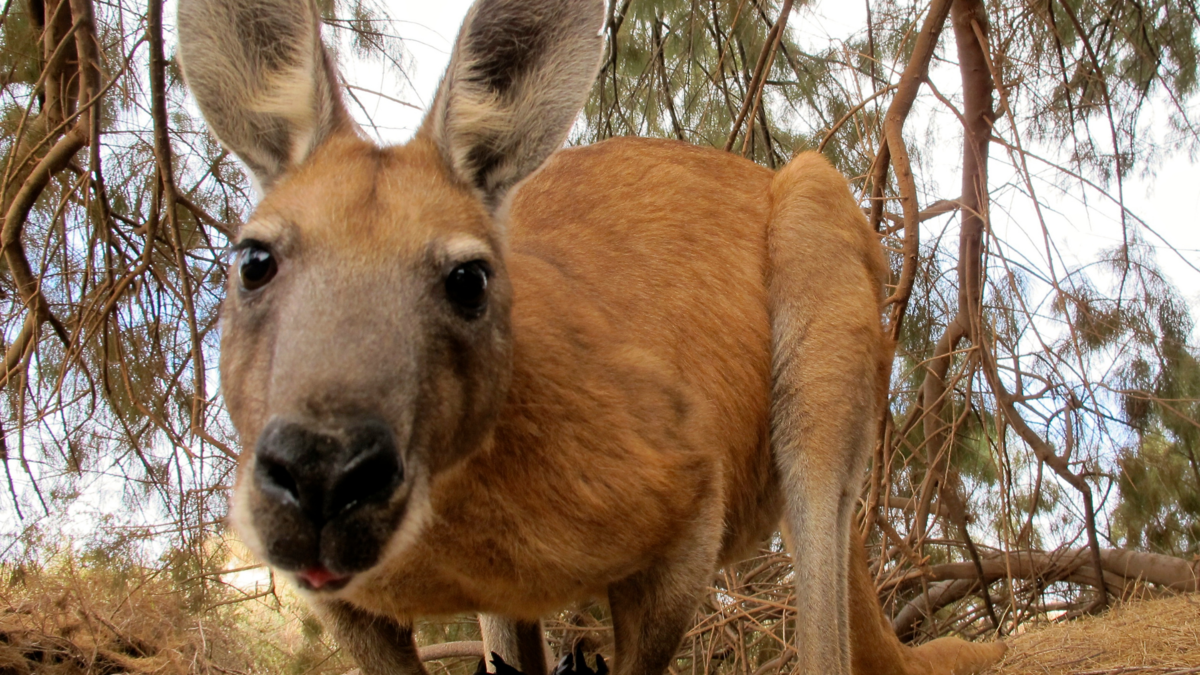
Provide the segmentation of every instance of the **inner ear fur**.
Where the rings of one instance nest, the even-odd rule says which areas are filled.
[[[353,124],[341,100],[335,65],[321,42],[319,14],[311,0],[180,0],[178,8],[179,50],[185,79],[211,129],[222,143],[245,163],[263,189],[302,161],[336,130],[353,131]]]
[[[605,14],[604,0],[479,0],[467,14],[456,42],[452,58],[421,132],[435,140],[451,173],[477,191],[488,207],[494,209],[511,187],[538,168],[550,154],[561,146],[590,90],[600,64],[603,42],[600,32]]]

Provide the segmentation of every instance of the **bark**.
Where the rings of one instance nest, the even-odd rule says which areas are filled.
[[[947,427],[941,415],[946,399],[945,377],[950,364],[950,358],[965,337],[976,343],[982,333],[983,241],[988,209],[988,149],[994,117],[993,102],[994,83],[985,57],[987,26],[985,9],[981,0],[953,0],[951,18],[957,44],[964,101],[963,114],[964,142],[961,196],[959,202],[961,223],[958,268],[958,311],[937,344],[922,387],[927,458],[930,476],[924,501],[932,500],[932,494],[944,488],[948,452],[945,436]],[[916,530],[920,536],[927,526],[925,510],[918,510]],[[977,34],[972,25],[978,25],[983,29]]]
[[[970,325],[972,337],[979,335],[983,278],[983,239],[989,211],[988,166],[988,151],[994,119],[993,99],[994,85],[985,55],[987,44],[979,41],[986,40],[988,29],[986,13],[982,0],[955,0],[952,9],[952,22],[957,42],[963,91],[964,150],[960,204],[961,231],[958,267],[960,312],[965,311],[972,321]],[[977,24],[982,30],[978,35],[972,26]]]
[[[909,498],[892,496],[887,498],[887,507],[909,511],[915,511],[920,500]],[[930,512],[942,517],[949,517],[949,509],[940,503],[936,502],[927,507]]]
[[[51,314],[49,304],[41,289],[40,276],[34,273],[20,239],[30,211],[55,174],[67,166],[74,154],[86,144],[86,133],[79,124],[57,142],[28,175],[20,189],[9,204],[0,235],[0,245],[12,279],[20,294],[28,316],[16,338],[5,351],[5,370],[0,376],[0,386],[10,383],[14,374],[26,361],[25,356],[36,343],[43,323],[49,322],[64,343],[69,343],[69,337],[64,326]]]
[[[921,498],[915,516],[914,533],[917,546],[923,540],[928,526],[928,506],[936,495],[949,508],[951,519],[965,542],[980,579],[983,575],[980,558],[970,538],[966,505],[956,473],[948,468],[953,438],[947,434],[951,427],[942,417],[948,391],[946,379],[953,355],[966,338],[977,344],[982,333],[982,292],[984,280],[984,238],[989,203],[988,180],[988,150],[994,116],[993,101],[994,85],[986,57],[987,22],[986,11],[981,0],[953,0],[950,13],[957,46],[963,92],[963,149],[962,192],[959,200],[960,226],[957,313],[937,343],[922,386],[927,474],[923,482]],[[988,593],[982,594],[989,617],[998,625],[998,620]]]
[[[458,657],[484,659],[484,646],[482,641],[456,641],[458,642],[439,643],[418,648],[419,657],[422,662]],[[343,675],[361,675],[362,670],[354,668]]]
[[[42,113],[46,118],[48,128],[54,127],[70,116],[75,97],[70,85],[74,74],[74,66],[78,59],[74,42],[70,39],[72,19],[68,0],[51,0],[42,4],[44,15],[39,22],[42,27],[41,41],[43,53],[42,94]]]
[[[903,139],[903,127],[921,86],[927,79],[929,66],[950,10],[951,0],[934,0],[930,7],[884,120],[884,138],[873,164],[871,174],[872,187],[869,220],[875,230],[880,232],[883,218],[886,181],[889,163],[894,166],[901,197],[904,233],[903,257],[895,291],[883,303],[884,309],[889,307],[888,332],[893,344],[898,340],[914,282],[919,254],[919,209],[911,165]],[[880,442],[887,437],[886,403],[879,425]],[[889,464],[892,447],[881,447],[876,456]],[[892,362],[890,362],[884,377],[890,381]],[[868,524],[874,521],[874,508],[868,516]]]
[[[464,657],[483,658],[484,652],[484,646],[482,641],[460,641],[429,645],[419,648],[420,661],[428,661],[454,657]]]
[[[41,124],[50,134],[43,142],[53,142],[28,173],[5,186],[4,194],[9,195],[0,236],[0,245],[12,279],[29,314],[15,340],[5,351],[5,370],[0,376],[0,384],[8,384],[36,343],[43,323],[49,322],[60,339],[67,345],[70,341],[66,329],[52,314],[47,300],[42,292],[40,275],[34,272],[22,244],[24,228],[32,209],[55,175],[67,167],[76,153],[90,142],[98,115],[96,97],[99,90],[99,76],[94,26],[90,0],[62,0],[45,4],[46,17],[42,39],[47,60],[40,78],[45,96]],[[13,157],[22,150],[17,143],[11,151]],[[73,114],[77,117],[69,129],[65,129]],[[20,184],[11,194],[7,186]],[[68,90],[68,84],[78,86]]]
[[[182,238],[176,205],[177,188],[175,184],[166,103],[165,53],[163,37],[162,14],[164,0],[151,0],[147,13],[148,35],[150,46],[151,111],[154,119],[155,151],[167,222],[180,278],[181,294],[192,339],[193,395],[191,418],[191,432],[207,440],[211,438],[204,430],[204,416],[207,399],[206,386],[206,368],[203,356],[202,342],[195,311],[191,278],[184,254],[185,243]],[[146,245],[151,248],[154,239],[148,236]]]

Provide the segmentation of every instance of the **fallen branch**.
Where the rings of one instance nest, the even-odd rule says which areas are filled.
[[[982,558],[978,570],[974,562],[951,563],[926,567],[892,581],[889,585],[900,590],[922,581],[930,582],[925,592],[903,607],[893,619],[893,627],[902,640],[912,639],[921,621],[947,606],[964,598],[979,588],[980,578],[985,584],[1008,578],[1038,580],[1044,584],[1062,581],[1102,588],[1119,593],[1132,583],[1140,581],[1178,592],[1200,592],[1200,561],[1192,562],[1166,555],[1115,549],[1103,549],[1100,554],[1102,575],[1098,575],[1092,563],[1092,550],[1085,548],[1054,552],[1026,551],[1007,554],[993,554]]]
[[[482,641],[457,641],[424,646],[419,648],[420,661],[428,661],[459,657],[484,658],[484,646]]]
[[[439,643],[418,648],[419,658],[423,662],[459,657],[484,659],[484,646],[482,641],[457,641],[455,642]],[[360,669],[354,668],[343,675],[362,675]]]

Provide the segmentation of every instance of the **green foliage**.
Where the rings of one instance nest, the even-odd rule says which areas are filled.
[[[1187,306],[1156,269],[1143,246],[1132,246],[1107,253],[1103,266],[1126,292],[1115,298],[1085,279],[1079,279],[1072,293],[1061,293],[1053,301],[1053,311],[1072,327],[1072,339],[1060,342],[1063,355],[1077,355],[1099,362],[1116,362],[1108,387],[1115,396],[1119,415],[1133,432],[1134,442],[1119,449],[1116,461],[1120,500],[1113,513],[1114,536],[1125,545],[1178,555],[1197,553],[1200,525],[1200,401],[1200,351],[1187,343],[1194,327]]]
[[[1194,453],[1158,433],[1143,435],[1138,447],[1123,450],[1119,459],[1121,501],[1114,514],[1114,535],[1126,546],[1174,555],[1192,556],[1200,552],[1200,480]]]
[[[718,0],[700,5],[688,2],[635,0],[618,4],[615,20],[621,23],[614,42],[610,28],[609,51],[585,112],[586,125],[579,141],[590,142],[613,136],[634,135],[674,138],[701,145],[723,147],[747,93],[754,68],[779,11],[779,2],[741,2],[737,0]],[[797,147],[816,144],[793,128],[798,125],[776,123],[767,108],[776,103],[787,106],[822,103],[845,107],[840,98],[822,96],[830,72],[825,60],[838,56],[832,52],[808,56],[787,33],[766,78],[771,98],[761,106],[754,123],[761,124],[744,150],[740,144],[733,148],[769,166],[782,165]]]
[[[1154,146],[1143,137],[1139,115],[1156,94],[1165,92],[1172,103],[1169,119],[1177,141],[1195,147],[1195,133],[1183,103],[1197,91],[1197,46],[1194,9],[1172,0],[1093,2],[1078,0],[1054,0],[1050,2],[1029,2],[1014,9],[995,2],[992,10],[1007,20],[1017,21],[1022,30],[1008,38],[1011,63],[1028,64],[1013,77],[1027,77],[1029,71],[1055,77],[1023,87],[1034,106],[1029,119],[1044,138],[1074,143],[1074,160],[1110,178],[1115,143],[1120,154],[1122,173],[1147,160]],[[1112,121],[1116,134],[1094,133],[1090,120]]]
[[[11,12],[0,27],[0,71],[6,75],[5,85],[19,84],[31,87],[37,81],[42,65],[42,57],[37,30],[27,12]],[[4,131],[10,134],[15,132],[15,126],[4,125]]]

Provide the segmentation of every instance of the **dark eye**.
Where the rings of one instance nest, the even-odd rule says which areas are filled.
[[[477,318],[482,315],[486,307],[489,269],[486,263],[480,260],[475,260],[458,265],[446,277],[445,286],[448,299],[465,318],[472,319]]]
[[[277,264],[274,255],[264,246],[255,242],[249,244],[242,249],[239,258],[239,275],[242,287],[249,292],[262,287],[271,281],[277,272]]]

